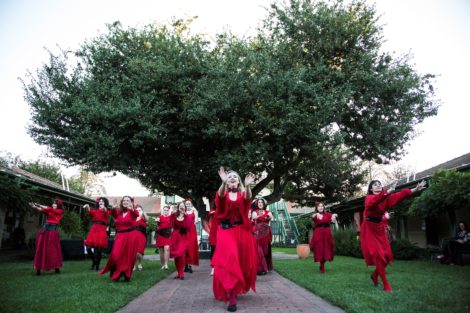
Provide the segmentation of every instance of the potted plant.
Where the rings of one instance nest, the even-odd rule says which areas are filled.
[[[308,214],[302,216],[296,220],[297,230],[298,228],[299,234],[298,243],[296,247],[297,254],[300,259],[304,259],[308,258],[310,254],[309,235],[311,231],[312,227],[312,223],[310,219],[310,215]]]

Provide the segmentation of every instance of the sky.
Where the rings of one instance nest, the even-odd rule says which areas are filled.
[[[114,0],[0,0],[0,45],[1,49],[0,68],[0,152],[7,153],[29,160],[52,158],[46,147],[37,145],[27,133],[27,126],[30,122],[30,108],[23,98],[22,84],[18,78],[25,78],[27,71],[35,72],[47,59],[47,49],[58,52],[58,48],[76,50],[85,40],[93,38],[106,30],[106,24],[119,20],[125,26],[137,26],[155,22],[165,24],[176,18],[198,17],[192,25],[193,32],[203,33],[209,36],[227,29],[240,36],[250,36],[266,15],[266,9],[273,0],[174,0],[170,1],[150,0],[134,0],[130,1]],[[414,67],[420,73],[431,73],[437,75],[434,85],[440,104],[439,115],[427,119],[415,129],[418,134],[406,147],[407,154],[400,162],[420,171],[470,152],[470,108],[468,93],[470,86],[470,0],[380,0],[367,2],[376,4],[377,11],[381,16],[379,22],[384,27],[383,34],[386,41],[383,46],[384,51],[394,52],[397,56],[408,53],[412,54]],[[102,178],[108,195],[123,195],[146,196],[149,192],[137,182],[120,174],[114,176],[104,172]],[[68,176],[73,175],[76,168],[63,169]]]

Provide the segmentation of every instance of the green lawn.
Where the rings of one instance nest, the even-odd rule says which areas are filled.
[[[24,262],[0,262],[0,281],[2,287],[0,293],[0,312],[13,312],[17,313],[26,312],[69,313],[76,312],[114,312],[129,302],[137,296],[174,271],[173,261],[169,263],[169,271],[160,271],[160,261],[150,261],[144,260],[144,271],[134,273],[131,282],[127,283],[122,280],[118,282],[113,282],[108,275],[98,276],[96,271],[89,270],[90,261],[65,261],[60,275],[50,272],[36,276],[32,266],[32,261]],[[102,267],[106,261],[102,261]]]
[[[470,266],[448,266],[430,262],[420,261],[395,261],[387,268],[388,278],[393,290],[389,295],[380,288],[374,287],[369,276],[374,267],[366,268],[364,260],[350,257],[336,256],[334,262],[326,263],[326,274],[319,274],[319,263],[314,263],[311,257],[305,260],[275,260],[275,270],[282,275],[331,303],[342,308],[346,311],[359,313],[378,312],[390,313],[395,312],[470,312]]]
[[[277,247],[273,247],[272,250],[272,252],[281,252],[289,254],[296,254],[297,252],[296,253],[296,248],[287,248]]]

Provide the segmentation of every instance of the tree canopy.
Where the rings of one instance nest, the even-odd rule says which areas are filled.
[[[283,195],[288,199],[337,198],[354,192],[363,174],[359,169],[359,160],[391,161],[403,155],[403,146],[413,135],[413,127],[438,111],[433,97],[432,74],[418,74],[410,64],[410,56],[395,56],[381,50],[383,39],[375,8],[362,2],[292,0],[286,5],[273,4],[255,36],[248,38],[239,38],[227,32],[221,33],[213,40],[189,32],[190,21],[177,20],[172,26],[148,25],[141,28],[123,28],[118,21],[108,27],[108,32],[86,42],[76,51],[50,54],[50,60],[24,81],[25,98],[32,108],[32,123],[28,131],[37,142],[49,146],[55,155],[73,164],[79,164],[94,172],[117,171],[138,179],[148,188],[196,199],[205,196],[211,198],[219,183],[216,172],[219,164],[237,170],[243,175],[250,170],[261,178],[253,189],[255,195],[272,182],[273,193],[266,198],[272,202]]]

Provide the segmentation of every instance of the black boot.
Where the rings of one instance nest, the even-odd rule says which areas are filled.
[[[38,276],[41,274],[40,270],[37,270],[36,273]]]
[[[95,270],[99,270],[100,263],[102,256],[102,249],[100,248],[98,249],[96,249],[95,262]]]
[[[184,272],[189,272],[189,265],[185,265]]]
[[[188,265],[188,271],[189,273],[193,273],[193,271],[191,265]]]
[[[91,247],[87,247],[87,249],[86,247],[87,253],[91,260],[92,260],[92,264],[90,270],[94,270],[95,264],[96,263],[95,259],[94,252],[93,252]]]
[[[58,268],[56,268],[55,271],[56,274],[60,274],[60,269]]]

